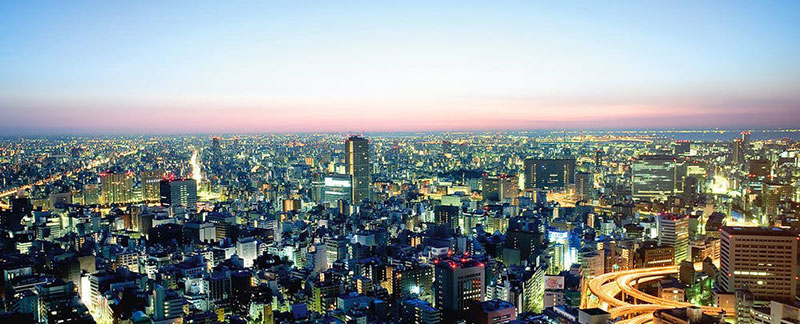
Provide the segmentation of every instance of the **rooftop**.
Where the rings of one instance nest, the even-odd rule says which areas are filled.
[[[505,301],[496,299],[480,303],[481,310],[486,313],[513,308],[514,305]]]
[[[733,227],[729,226],[723,226],[720,230],[723,232],[734,235],[742,235],[765,236],[795,237],[799,235],[789,230],[777,227],[741,227],[737,226]]]

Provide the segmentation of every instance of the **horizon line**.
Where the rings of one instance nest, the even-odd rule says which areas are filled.
[[[724,128],[715,127],[711,128],[603,128],[583,129],[579,128],[527,129],[492,129],[470,130],[424,130],[390,131],[362,131],[363,135],[372,134],[424,134],[447,133],[543,133],[572,132],[606,132],[613,133],[636,132],[686,132],[690,133],[703,132],[732,132],[741,131],[794,133],[800,132],[800,128],[776,127],[764,127],[752,128],[742,127]],[[227,136],[235,135],[240,136],[273,135],[317,135],[352,134],[348,131],[287,131],[273,132],[266,131],[262,132],[198,132],[194,133],[190,132],[117,132],[92,132],[25,134],[0,134],[0,138],[11,138],[64,137],[121,137],[154,136]]]

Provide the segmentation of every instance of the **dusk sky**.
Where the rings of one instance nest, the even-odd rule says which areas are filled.
[[[800,1],[633,1],[629,2],[513,1],[452,2],[404,1],[151,1],[3,1],[0,5],[0,135],[100,133],[234,133],[239,132],[485,130],[526,129],[739,128],[800,127]]]

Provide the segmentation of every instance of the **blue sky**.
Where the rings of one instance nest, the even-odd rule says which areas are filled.
[[[56,2],[4,1],[0,4],[0,115],[0,133],[156,132],[172,127],[174,132],[401,130],[698,127],[790,127],[800,125],[800,2],[738,1],[533,2],[529,1],[454,2],[396,1],[309,1],[253,2],[219,1]]]

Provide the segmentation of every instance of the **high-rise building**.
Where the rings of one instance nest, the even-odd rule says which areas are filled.
[[[793,300],[797,297],[798,273],[798,244],[800,236],[784,228],[738,227],[723,226],[721,230],[720,263],[719,286],[724,292],[733,293],[737,290],[747,287],[752,293],[755,300],[789,299]]]
[[[514,175],[505,175],[507,174],[495,175],[483,174],[481,188],[483,197],[488,200],[497,201],[502,201],[506,199],[513,199],[517,197],[519,189],[518,186],[518,178]]]
[[[459,207],[453,206],[449,206],[442,205],[434,207],[434,219],[436,224],[444,226],[447,228],[454,228],[458,223]]]
[[[160,181],[164,178],[165,172],[162,170],[152,170],[148,171],[141,171],[140,176],[142,188],[142,199],[149,202],[156,202],[160,201]]]
[[[678,180],[677,163],[675,158],[671,156],[641,156],[632,163],[632,194],[634,199],[659,198],[666,198],[677,193],[676,187]]]
[[[787,200],[791,200],[793,189],[791,185],[776,183],[766,182],[762,184],[762,200],[761,198],[763,212],[766,218],[766,222],[771,226],[780,226],[782,222],[780,218],[780,214],[779,205],[781,201]]]
[[[575,165],[575,159],[547,159],[527,158],[524,162],[524,167],[525,189],[554,189],[561,188],[569,184],[574,183]]]
[[[103,204],[125,203],[129,203],[133,201],[133,190],[134,174],[131,172],[123,172],[119,173],[105,172],[100,174],[101,178],[101,199]]]
[[[353,194],[353,189],[351,176],[346,174],[333,174],[324,177],[321,196],[322,202],[331,203],[335,203],[340,200],[344,200],[348,202],[352,202]]]
[[[238,270],[233,272],[230,274],[231,300],[231,304],[233,313],[242,316],[248,314],[252,297],[253,283],[253,274],[248,270]]]
[[[685,140],[679,140],[674,143],[674,151],[675,155],[682,156],[686,156],[691,154],[691,141]]]
[[[162,179],[160,182],[160,201],[163,206],[181,206],[193,210],[197,208],[197,182],[193,179]]]
[[[480,302],[484,300],[486,288],[484,263],[469,258],[464,258],[458,259],[454,259],[437,260],[435,268],[435,279],[434,284],[435,306],[443,312],[446,322],[452,322],[464,316],[464,311],[467,310],[474,301]]]
[[[577,200],[581,201],[581,200],[585,201],[591,198],[591,195],[594,181],[592,173],[580,172],[575,173],[575,195]]]
[[[352,201],[355,205],[365,199],[370,199],[370,191],[371,175],[369,159],[369,144],[368,140],[362,137],[353,135],[349,137],[345,143],[345,155],[346,173],[352,177]]]
[[[679,264],[683,261],[688,259],[689,239],[689,215],[675,215],[666,213],[664,214],[660,214],[657,220],[659,233],[658,234],[659,244],[671,246],[674,248],[674,264]]]
[[[95,205],[101,203],[102,195],[102,191],[99,185],[95,183],[89,184],[84,184],[82,191],[84,203],[86,205]]]
[[[745,149],[748,149],[750,144],[750,140],[751,132],[749,131],[743,131],[740,133],[741,137],[742,144]]]
[[[737,138],[732,141],[731,157],[731,161],[734,165],[741,166],[745,161],[745,151],[743,142],[741,138]]]

